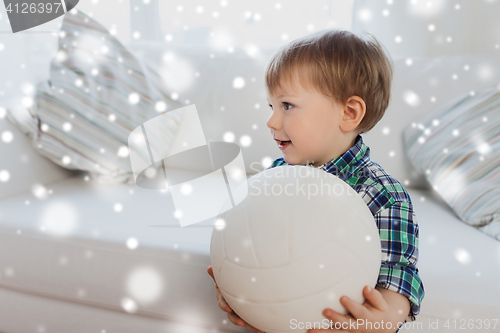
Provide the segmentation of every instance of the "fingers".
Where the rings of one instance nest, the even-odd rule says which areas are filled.
[[[367,299],[373,307],[377,308],[379,310],[384,312],[389,310],[389,306],[388,306],[387,302],[382,295],[377,289],[368,287],[369,286],[365,286],[364,290],[364,294]]]
[[[240,326],[244,326],[244,321],[237,315],[233,312],[227,314],[228,319],[235,325]]]
[[[246,322],[243,323],[245,323],[244,326],[245,327],[249,330],[254,333],[264,333],[264,332],[254,327]]]
[[[370,314],[368,310],[365,306],[358,303],[350,298],[346,296],[342,296],[340,299],[340,303],[345,307],[346,307],[349,312],[352,316],[353,317],[357,319],[360,318],[368,318],[369,314]]]
[[[207,270],[207,273],[213,278],[214,282],[216,282],[214,276],[212,266],[209,266]]]
[[[217,287],[216,294],[218,300],[219,306],[222,310],[223,310],[229,313],[233,312],[232,311],[232,308],[228,305],[224,298],[218,289]]]
[[[225,300],[217,285],[215,287],[215,291],[219,306],[222,310],[230,313],[232,310],[231,308]]]
[[[232,309],[231,308],[225,300],[218,287],[213,274],[212,266],[209,266],[207,270],[208,274],[214,279],[215,285],[215,289],[216,297],[218,301],[219,307],[224,311],[228,312],[228,313],[232,312]]]
[[[344,329],[349,328],[351,323],[356,322],[358,318],[364,319],[370,317],[370,308],[372,307],[382,311],[387,311],[389,308],[387,303],[380,292],[377,290],[368,286],[364,286],[363,292],[367,300],[363,305],[358,303],[346,296],[342,296],[340,299],[341,304],[349,311],[349,314],[345,315],[339,313],[328,308],[322,313],[333,322],[333,328],[337,331],[344,331]],[[323,330],[309,330],[310,333],[323,332],[329,332],[332,330]]]
[[[249,324],[239,317],[236,313],[232,312],[233,313],[228,313],[228,319],[234,324],[238,326],[243,326],[249,330],[255,333],[265,333]]]
[[[253,332],[258,333],[264,333],[264,332],[254,327],[247,323],[232,311],[232,308],[228,305],[220,291],[215,280],[213,272],[212,266],[207,267],[207,273],[212,277],[215,283],[215,289],[216,295],[220,308],[228,313],[228,319],[234,324],[238,326],[243,326]]]
[[[354,321],[354,322],[357,320],[348,314],[344,315],[333,310],[329,308],[328,308],[323,311],[324,315],[333,322],[334,327],[331,327],[337,329],[342,328],[349,327],[349,324]],[[322,332],[322,330],[317,330],[317,332]],[[315,330],[312,331],[315,332]],[[329,330],[324,330],[327,331]]]

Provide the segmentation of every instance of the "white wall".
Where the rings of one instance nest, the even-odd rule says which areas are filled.
[[[373,33],[387,48],[392,56],[422,57],[432,57],[449,54],[495,54],[500,55],[500,19],[500,1],[494,0],[474,0],[462,1],[440,0],[427,1],[419,0],[355,0],[353,11],[353,21],[352,32],[359,33],[365,31]],[[396,41],[397,36],[401,37],[401,42]]]
[[[213,43],[223,48],[242,46],[253,44],[258,47],[278,47],[286,42],[303,35],[327,28],[351,29],[351,16],[352,0],[318,0],[313,2],[303,1],[282,1],[270,2],[265,0],[245,1],[202,1],[188,0],[177,2],[159,0],[159,11],[163,35],[172,34],[175,43],[175,37],[184,38],[184,42],[196,44],[205,43]],[[205,36],[179,36],[184,31],[198,31]],[[210,32],[214,32],[214,36],[210,37]]]

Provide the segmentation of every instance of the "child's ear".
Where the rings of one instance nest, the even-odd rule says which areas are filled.
[[[343,107],[342,113],[340,121],[340,128],[345,132],[349,132],[357,128],[357,127],[362,120],[365,114],[366,110],[366,105],[363,99],[358,96],[349,96],[347,103]]]

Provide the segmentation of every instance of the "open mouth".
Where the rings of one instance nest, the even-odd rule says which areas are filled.
[[[279,148],[282,149],[284,149],[291,144],[291,141],[282,141],[278,140],[279,144]]]

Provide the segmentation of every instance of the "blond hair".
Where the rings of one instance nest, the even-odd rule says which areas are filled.
[[[308,92],[311,87],[331,98],[337,103],[345,106],[349,97],[355,95],[363,99],[366,105],[366,111],[364,117],[356,129],[358,133],[367,132],[373,128],[383,116],[390,102],[391,89],[393,74],[393,63],[388,53],[386,55],[383,47],[372,34],[366,32],[367,38],[360,37],[350,31],[330,29],[326,29],[294,40],[280,48],[268,62],[265,72],[265,82],[267,91],[274,96],[281,87],[282,79],[294,85],[293,75],[298,73],[300,84]]]

